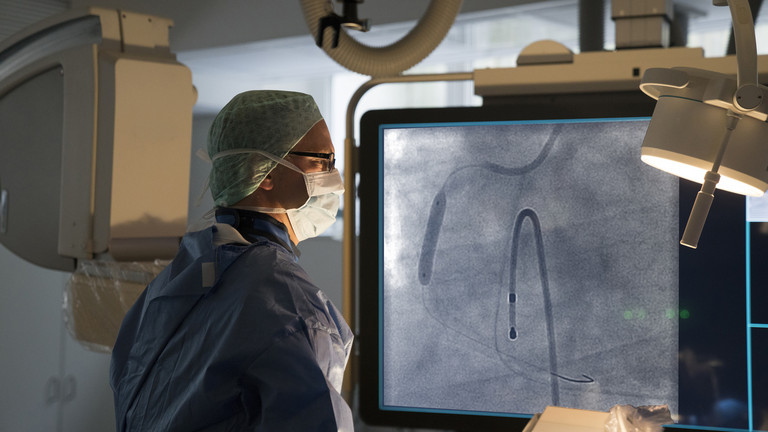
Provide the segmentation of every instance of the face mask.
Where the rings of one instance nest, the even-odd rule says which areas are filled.
[[[343,180],[337,169],[327,172],[320,172],[306,173],[291,163],[268,153],[257,151],[261,154],[303,175],[308,195],[308,199],[301,207],[294,209],[268,208],[258,207],[235,207],[266,213],[286,213],[299,242],[319,235],[332,225],[335,221],[340,202],[340,197],[344,190]]]

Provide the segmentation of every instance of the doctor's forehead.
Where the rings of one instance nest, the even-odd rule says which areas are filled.
[[[317,124],[315,124],[299,142],[294,146],[292,150],[297,151],[301,151],[325,153],[334,152],[334,148],[327,125],[324,120],[320,120]]]

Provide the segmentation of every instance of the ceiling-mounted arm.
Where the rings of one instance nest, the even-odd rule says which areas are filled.
[[[732,19],[737,61],[737,90],[734,96],[733,102],[736,108],[742,111],[752,111],[762,103],[762,93],[757,86],[757,54],[754,24],[748,0],[713,0],[714,6],[729,6]]]

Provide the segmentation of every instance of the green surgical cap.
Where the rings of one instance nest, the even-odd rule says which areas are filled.
[[[237,95],[217,114],[209,131],[207,146],[208,155],[213,161],[209,181],[211,192],[216,206],[233,205],[255,191],[266,176],[277,164],[273,160],[251,152],[256,149],[270,153],[282,159],[322,117],[314,100],[310,95],[296,92],[268,90],[243,92]],[[227,156],[216,155],[225,151],[229,152]]]

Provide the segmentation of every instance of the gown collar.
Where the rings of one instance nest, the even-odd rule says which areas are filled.
[[[216,209],[215,217],[217,222],[229,225],[236,229],[246,240],[252,243],[266,239],[281,245],[284,249],[298,258],[300,253],[296,245],[292,242],[286,226],[282,223],[267,214],[248,210],[222,207]]]

